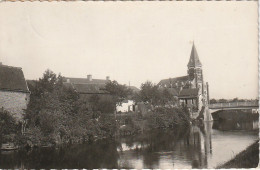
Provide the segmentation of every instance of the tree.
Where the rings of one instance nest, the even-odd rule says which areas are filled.
[[[210,104],[214,104],[218,102],[217,101],[216,99],[210,99]]]
[[[238,102],[240,100],[237,98],[238,97],[234,98],[231,102]]]
[[[19,129],[20,129],[19,125],[12,116],[9,112],[2,110],[4,111],[0,111],[0,147],[3,142],[10,142],[8,138],[9,135],[10,137],[10,135],[19,133]]]
[[[25,144],[31,143],[34,145],[39,145],[69,143],[78,143],[83,141],[92,139],[95,137],[101,138],[107,135],[104,129],[108,128],[109,130],[110,136],[114,134],[114,125],[116,124],[114,119],[103,117],[99,113],[99,108],[104,112],[113,106],[110,99],[107,104],[97,96],[93,96],[87,101],[80,98],[77,92],[73,89],[63,85],[62,81],[63,79],[61,75],[58,76],[48,69],[39,80],[35,82],[33,86],[30,87],[31,94],[31,98],[28,105],[25,118],[28,120],[27,128],[27,132],[20,143]],[[96,104],[94,109],[89,109],[89,103]],[[107,123],[103,125],[103,120]]]
[[[157,105],[159,100],[160,100],[160,93],[158,89],[158,86],[154,85],[152,82],[148,81],[142,84],[141,85],[141,89],[139,93],[140,95],[141,101],[146,102],[147,102],[153,105]]]
[[[166,104],[170,105],[174,105],[176,103],[176,99],[174,97],[169,91],[167,88],[164,88],[161,93],[161,98],[160,102],[161,100],[160,104],[163,106],[167,105]]]
[[[121,105],[123,100],[124,100],[129,96],[133,94],[133,91],[130,89],[125,85],[121,85],[116,81],[110,81],[106,84],[105,89],[105,90],[109,92],[112,97],[112,99],[114,106],[114,110],[116,107],[117,106]]]
[[[98,111],[99,109],[99,105],[100,97],[96,94],[95,94],[91,96],[88,101],[89,101],[91,109],[94,111]]]
[[[227,103],[229,101],[225,99],[220,99],[219,98],[218,103]]]

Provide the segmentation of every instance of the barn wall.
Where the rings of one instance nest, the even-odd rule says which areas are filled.
[[[0,108],[4,108],[4,110],[6,110],[10,112],[18,121],[21,120],[22,120],[24,112],[23,109],[26,109],[29,102],[30,96],[29,96],[30,94],[28,93],[20,92],[4,91],[0,90]]]

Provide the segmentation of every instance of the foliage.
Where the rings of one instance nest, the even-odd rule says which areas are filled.
[[[112,101],[114,102],[114,106],[116,109],[116,106],[121,105],[123,100],[127,98],[129,96],[133,94],[133,91],[130,89],[125,85],[121,85],[116,81],[110,81],[106,84],[105,88],[106,92],[107,90],[113,98]]]
[[[89,109],[89,103],[84,100],[81,100],[78,94],[71,88],[64,86],[62,82],[62,76],[55,76],[57,75],[48,69],[40,80],[35,82],[35,86],[31,87],[31,99],[27,108],[25,117],[27,121],[27,132],[25,137],[21,138],[20,143],[38,145],[58,144],[71,143],[77,143],[96,138],[101,138],[105,136],[111,136],[115,130],[115,119],[109,119],[101,115],[97,108],[101,105],[105,106],[105,104],[100,101],[98,97],[94,96],[90,101],[95,104],[98,99],[98,105],[93,109]],[[104,130],[106,126],[108,131]]]
[[[185,112],[185,108],[176,108],[158,107],[144,115],[136,113],[130,113],[126,115],[122,116],[119,116],[118,120],[125,126],[121,126],[120,130],[120,134],[125,135],[130,135],[135,134],[141,131],[147,131],[155,129],[165,129],[170,128],[185,127],[189,125],[190,123],[190,119],[188,113],[189,112]]]
[[[110,96],[101,96],[101,97],[95,94],[91,96],[88,101],[89,101],[90,107],[92,111],[97,112],[101,112],[103,114],[107,114],[114,113],[115,105],[114,101],[111,99],[114,99]]]
[[[172,128],[180,125],[184,125],[189,123],[189,118],[186,114],[182,109],[175,108],[171,108],[159,107],[160,108],[156,108],[153,112],[150,112],[146,115],[145,116],[147,120],[147,126],[152,129],[155,128]]]
[[[175,105],[176,101],[176,100],[173,95],[169,92],[169,89],[165,88],[163,88],[159,89],[159,87],[151,82],[149,80],[141,85],[141,89],[139,93],[137,94],[135,94],[134,100],[138,102],[139,101],[152,104],[154,106],[167,106],[165,105],[171,106]]]
[[[19,133],[20,126],[15,120],[9,112],[2,110],[4,111],[0,111],[0,147],[3,142],[10,142],[10,140],[13,140],[11,136]]]
[[[158,87],[159,86],[154,85],[152,82],[148,81],[142,84],[141,85],[141,89],[139,93],[140,95],[140,100],[144,102],[150,103],[154,105],[155,105],[159,102],[160,94]]]
[[[118,126],[117,126],[115,117],[113,116],[115,115],[107,114],[102,114],[99,119],[98,124],[98,126],[100,130],[101,135],[99,136],[106,137],[110,137],[114,136]]]
[[[236,97],[237,98],[231,99],[213,99],[215,98],[211,99],[210,98],[210,102],[211,104],[218,103],[222,103],[237,102],[242,102],[251,101],[249,102],[253,101],[257,101],[259,100],[255,100],[251,99],[252,100],[248,99],[240,99]]]
[[[210,104],[214,104],[218,102],[217,101],[216,99],[210,99]]]

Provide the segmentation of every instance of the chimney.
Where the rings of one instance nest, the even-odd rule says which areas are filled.
[[[88,81],[92,81],[92,75],[87,75],[87,77]]]
[[[106,76],[106,80],[109,81],[110,79],[110,77],[108,76]]]

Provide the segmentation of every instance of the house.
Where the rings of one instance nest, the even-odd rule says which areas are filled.
[[[0,108],[1,108],[10,112],[14,117],[17,121],[21,121],[23,117],[24,113],[24,109],[26,109],[30,99],[30,93],[23,73],[22,68],[4,65],[0,62]]]
[[[131,89],[133,93],[133,94],[127,96],[125,100],[123,100],[121,105],[117,106],[116,109],[117,113],[121,113],[132,112],[138,111],[138,106],[137,104],[133,99],[134,94],[139,92],[140,90],[140,89],[134,86],[130,86],[129,84],[128,89]]]
[[[63,79],[63,83],[65,86],[73,88],[79,94],[81,98],[89,99],[92,95],[97,95],[101,97],[105,97],[103,96],[109,97],[110,93],[105,90],[105,87],[106,83],[110,81],[109,75],[108,77],[107,75],[106,79],[94,79],[93,80],[92,75],[87,75],[87,78],[80,78],[64,77]]]
[[[178,100],[180,104],[183,104],[187,106],[196,110],[201,110],[202,106],[203,106],[207,105],[209,100],[208,83],[204,83],[203,76],[203,71],[201,62],[200,62],[198,54],[196,49],[194,43],[193,43],[189,61],[187,67],[188,67],[187,71],[188,75],[173,78],[165,79],[161,80],[158,84],[159,88],[165,88],[169,90],[171,94],[175,96]]]
[[[127,100],[123,100],[121,105],[117,106],[116,109],[117,113],[121,113],[135,111],[135,104],[133,100],[129,100],[125,99]]]

